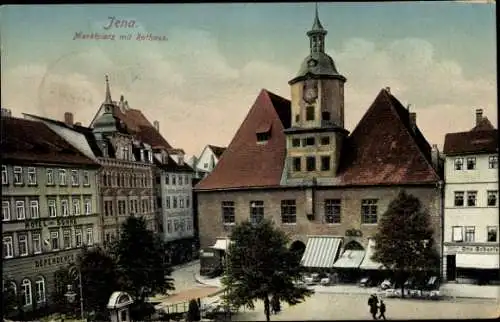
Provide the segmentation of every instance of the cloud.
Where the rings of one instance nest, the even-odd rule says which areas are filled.
[[[261,89],[265,88],[289,99],[288,80],[294,76],[303,58],[297,56],[297,65],[283,66],[280,61],[273,61],[267,56],[237,65],[228,63],[227,54],[220,49],[216,37],[205,30],[170,30],[166,42],[113,41],[96,41],[78,44],[83,50],[65,53],[45,65],[29,64],[5,70],[2,76],[2,104],[18,115],[25,112],[61,119],[65,111],[73,111],[76,120],[88,125],[104,98],[104,74],[109,74],[113,99],[118,100],[122,92],[132,108],[141,109],[148,118],[160,121],[160,131],[173,146],[182,148],[189,154],[199,153],[206,144],[227,145],[246,115]],[[451,60],[439,60],[431,43],[421,39],[400,39],[382,47],[366,40],[357,38],[346,41],[340,49],[328,51],[334,59],[337,67],[348,79],[346,86],[346,127],[352,131],[382,87],[389,86],[403,104],[410,103],[418,114],[418,123],[430,142],[442,144],[446,132],[467,130],[473,126],[474,108],[481,107],[492,122],[496,122],[496,80],[493,75],[470,79],[464,76],[463,67]],[[138,30],[145,31],[141,25]]]

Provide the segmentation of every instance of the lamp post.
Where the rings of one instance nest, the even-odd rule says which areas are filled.
[[[81,271],[77,269],[77,268],[73,266],[70,270],[70,275],[75,279],[73,280],[78,280],[79,289],[80,305],[80,313],[81,319],[83,322],[84,318],[84,311],[82,283]],[[77,293],[72,290],[72,285],[67,285],[67,291],[64,295],[67,299],[69,303],[74,303]]]

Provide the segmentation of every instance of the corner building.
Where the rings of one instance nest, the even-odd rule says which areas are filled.
[[[373,239],[380,217],[402,188],[419,198],[431,215],[437,248],[441,253],[442,203],[441,159],[436,146],[431,147],[417,127],[415,113],[410,113],[386,88],[381,90],[351,134],[344,126],[344,85],[347,79],[339,73],[332,58],[324,52],[326,32],[316,13],[312,29],[307,34],[310,41],[310,52],[301,65],[298,73],[289,83],[291,90],[291,101],[265,90],[261,92],[214,170],[195,187],[198,201],[202,273],[209,271],[221,263],[228,244],[227,237],[236,223],[247,220],[257,221],[264,217],[270,218],[292,237],[292,249],[303,252],[302,263],[306,267],[335,269],[348,278],[356,278],[360,271],[379,272],[380,264],[371,261]]]

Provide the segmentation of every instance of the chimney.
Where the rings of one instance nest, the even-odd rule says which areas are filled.
[[[75,125],[78,126],[82,126],[82,123],[80,122],[76,122]]]
[[[431,155],[432,163],[435,169],[438,170],[439,166],[439,153],[438,146],[435,144],[432,145]]]
[[[482,119],[483,111],[482,109],[476,109],[476,127],[480,123]]]
[[[386,87],[385,90],[389,93],[391,93],[390,87]]]
[[[68,112],[64,113],[64,123],[66,123],[68,125],[73,125],[73,114],[71,112]]]
[[[410,115],[410,125],[413,131],[417,130],[416,129],[416,114],[415,112],[411,112]]]
[[[154,125],[155,129],[159,132],[159,121],[155,120],[157,121],[154,121]]]

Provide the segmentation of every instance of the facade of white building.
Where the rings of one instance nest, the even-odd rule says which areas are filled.
[[[445,174],[444,227],[444,246],[443,271],[448,281],[467,282],[488,282],[500,280],[499,273],[499,244],[498,157],[498,130],[494,129],[488,119],[482,116],[482,110],[476,110],[476,126],[468,132],[451,133],[446,135],[444,148],[445,160]]]
[[[202,179],[208,175],[215,167],[220,159],[226,148],[212,145],[206,145],[198,157],[192,156],[188,161],[189,165],[192,167],[195,172],[195,178]]]

